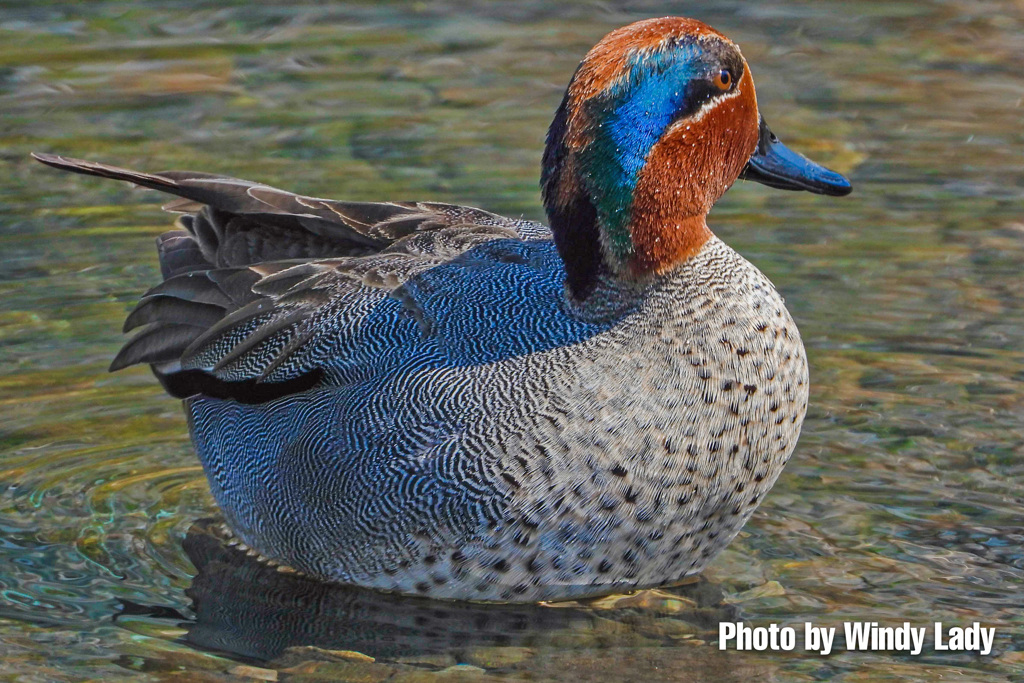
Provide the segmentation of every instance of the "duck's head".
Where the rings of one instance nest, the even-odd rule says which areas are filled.
[[[800,189],[822,194],[845,195],[851,188],[844,178],[787,149],[774,136],[759,115],[751,73],[738,47],[723,35],[697,20],[670,17],[637,22],[609,33],[586,55],[572,78],[548,134],[542,179],[544,200],[558,250],[566,265],[568,291],[577,301],[587,298],[601,274],[637,280],[670,270],[698,252],[711,235],[704,221],[712,206],[739,176],[782,189]]]

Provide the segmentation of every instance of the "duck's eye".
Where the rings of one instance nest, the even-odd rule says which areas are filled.
[[[723,69],[712,78],[713,82],[720,90],[725,91],[729,89],[733,84],[733,77],[731,73],[728,69]]]

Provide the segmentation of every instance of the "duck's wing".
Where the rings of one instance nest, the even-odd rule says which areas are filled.
[[[535,223],[510,219],[475,208],[428,202],[367,203],[306,197],[245,180],[202,173],[175,171],[147,174],[98,163],[45,154],[33,154],[40,162],[62,170],[127,181],[178,196],[163,208],[182,214],[177,229],[160,235],[157,244],[164,281],[144,294],[125,322],[125,331],[142,328],[122,349],[111,365],[111,370],[148,362],[168,390],[177,397],[200,393],[260,402],[317,382],[325,346],[335,346],[357,327],[370,308],[417,274],[455,258],[472,247],[495,239],[548,237],[547,228]]]

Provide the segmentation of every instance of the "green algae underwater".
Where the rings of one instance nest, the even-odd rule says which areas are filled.
[[[0,3],[0,571],[0,680],[358,680],[362,681],[493,680],[1024,680],[1024,156],[1024,6],[1019,2],[491,2],[355,3],[97,2]],[[838,201],[738,183],[711,213],[711,229],[775,281],[801,329],[811,362],[811,405],[798,448],[772,492],[735,542],[693,585],[561,607],[508,608],[436,603],[326,588],[271,571],[222,546],[204,519],[218,516],[178,406],[142,368],[108,375],[126,310],[159,278],[152,239],[170,224],[159,196],[110,182],[53,173],[28,159],[30,151],[52,151],[147,170],[179,168],[230,174],[313,195],[359,200],[426,199],[475,205],[507,215],[543,219],[537,186],[544,133],[578,59],[606,32],[637,19],[668,14],[694,15],[739,42],[756,78],[760,108],[788,145],[852,177],[856,194]],[[992,654],[861,652],[742,652],[717,649],[717,624],[839,626],[846,622],[981,624],[997,630]]]

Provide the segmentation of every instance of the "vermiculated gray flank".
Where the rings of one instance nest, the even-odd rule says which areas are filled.
[[[632,295],[629,309],[602,323],[580,321],[561,301],[561,264],[550,241],[494,240],[422,275],[398,297],[361,287],[365,308],[340,310],[316,354],[329,359],[324,387],[258,406],[198,396],[187,401],[193,437],[218,502],[242,541],[261,553],[314,576],[404,592],[492,600],[546,600],[663,584],[696,572],[736,535],[776,478],[795,444],[807,404],[807,368],[798,332],[775,289],[756,269],[717,239],[671,277]],[[457,279],[459,287],[434,288]]]

